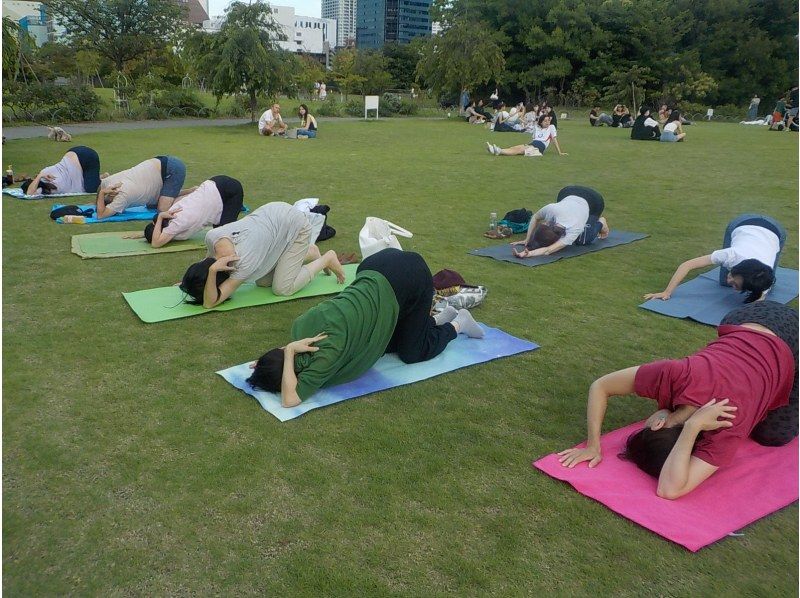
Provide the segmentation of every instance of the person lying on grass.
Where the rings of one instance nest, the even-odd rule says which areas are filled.
[[[338,295],[317,305],[295,320],[291,329],[292,341],[283,347],[270,350],[251,365],[253,371],[248,381],[253,387],[281,394],[282,407],[293,407],[312,396],[318,389],[354,380],[367,372],[384,353],[393,352],[405,363],[415,363],[429,360],[440,354],[460,332],[474,338],[483,338],[484,332],[467,310],[449,307],[435,316],[430,315],[434,290],[432,277],[428,266],[419,254],[389,247],[368,257],[359,264],[355,280]]]
[[[727,286],[743,293],[748,292],[745,303],[765,298],[769,290],[775,284],[775,273],[786,237],[785,229],[776,220],[764,215],[743,214],[733,219],[726,228],[723,240],[723,248],[708,255],[698,257],[685,261],[678,267],[664,291],[644,295],[644,299],[656,299],[669,300],[677,287],[692,270],[715,265],[720,266],[719,283],[723,286]]]
[[[537,151],[530,155],[539,155],[544,153],[552,140],[560,156],[569,155],[561,150],[557,137],[557,130],[555,125],[551,123],[553,118],[548,114],[543,114],[538,117],[537,123],[533,130],[531,142],[504,149],[494,144],[486,142],[487,150],[492,154],[497,156],[506,155],[526,155],[526,147],[529,154],[533,148]]]
[[[610,231],[606,219],[601,216],[604,209],[604,199],[595,189],[579,186],[568,186],[560,189],[555,203],[547,204],[532,216],[525,240],[512,242],[512,246],[524,245],[523,251],[513,250],[515,257],[525,258],[551,254],[571,245],[589,245],[599,238],[606,238]]]
[[[225,302],[243,282],[253,281],[260,286],[271,287],[276,295],[289,296],[304,288],[321,270],[332,271],[341,285],[345,279],[344,271],[334,251],[328,251],[323,256],[312,242],[312,225],[307,214],[284,202],[272,202],[258,208],[243,218],[211,230],[206,234],[207,258],[190,266],[184,275],[179,288],[190,297],[185,302],[211,308]]]
[[[645,421],[645,427],[628,438],[623,458],[630,460],[647,473],[658,479],[657,493],[660,497],[674,499],[689,493],[718,470],[734,462],[737,449],[748,436],[763,445],[780,447],[798,435],[798,389],[795,374],[797,367],[798,313],[787,306],[773,302],[761,302],[746,305],[727,314],[718,328],[718,338],[693,355],[682,359],[663,360],[614,372],[598,379],[590,387],[587,407],[588,437],[585,448],[572,448],[558,453],[561,465],[571,468],[584,461],[591,469],[601,462],[600,434],[609,397],[632,394],[656,399],[659,409]]]
[[[169,210],[176,198],[189,192],[189,190],[182,190],[187,168],[181,160],[173,156],[157,156],[157,157],[146,160],[131,168],[111,175],[103,179],[98,190],[96,200],[96,217],[100,219],[109,217],[122,212],[129,207],[144,206],[155,206],[159,212]]]
[[[58,193],[95,193],[100,185],[101,178],[107,177],[108,173],[100,174],[100,161],[97,152],[91,148],[84,146],[75,146],[67,151],[58,163],[44,168],[39,173],[35,178],[22,180],[21,187],[24,194],[31,195],[48,195]]]
[[[188,239],[207,226],[217,227],[236,221],[243,205],[243,187],[237,179],[223,175],[217,175],[195,187],[187,190],[188,194],[180,196],[168,210],[161,212],[145,227],[144,232],[125,236],[124,238],[144,238],[155,248],[163,247],[173,240],[179,241]]]

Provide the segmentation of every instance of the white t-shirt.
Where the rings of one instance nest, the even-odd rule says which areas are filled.
[[[508,119],[510,115],[507,111],[503,110],[496,113],[495,122],[503,122]]]
[[[210,180],[206,180],[193,192],[178,199],[169,210],[173,213],[177,212],[176,216],[170,220],[165,232],[173,236],[174,240],[186,240],[205,227],[218,224],[221,218],[223,206],[221,196],[215,183]]]
[[[113,186],[117,183],[122,183],[119,192],[107,206],[108,209],[116,213],[124,211],[127,207],[144,206],[156,203],[160,195],[163,182],[161,176],[161,161],[157,158],[150,158],[131,168],[109,176],[101,181],[101,188],[106,189]]]
[[[679,121],[674,121],[667,123],[664,127],[664,131],[675,133],[676,132],[679,125]]]
[[[711,261],[715,264],[730,269],[747,259],[755,259],[771,268],[775,266],[775,259],[780,249],[780,244],[778,236],[768,229],[757,225],[744,225],[734,229],[731,238],[731,247],[714,251],[711,255]]]
[[[643,124],[647,127],[657,127],[659,123],[651,117],[647,117]]]
[[[572,245],[584,230],[590,214],[589,205],[585,199],[571,194],[558,202],[545,205],[533,216],[538,220],[553,222],[565,228],[566,234],[560,241],[565,245]]]
[[[542,142],[545,146],[546,149],[549,145],[551,140],[557,137],[557,131],[555,126],[551,124],[545,129],[538,126],[534,129],[532,137],[532,141],[538,141]]]
[[[280,114],[274,115],[271,108],[263,113],[260,118],[258,123],[259,131],[263,131],[267,125],[272,123],[274,121],[282,122]]]
[[[69,152],[64,156],[59,163],[44,168],[41,172],[45,175],[51,175],[55,178],[51,181],[56,187],[56,193],[85,193],[82,168],[77,157],[73,152],[71,157]],[[34,193],[33,188],[29,192]]]

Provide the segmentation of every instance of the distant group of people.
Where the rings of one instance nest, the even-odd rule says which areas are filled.
[[[288,126],[282,118],[280,112],[280,105],[276,102],[261,115],[258,124],[258,130],[260,135],[267,136],[287,136]],[[306,104],[301,104],[298,109],[298,116],[300,120],[300,124],[296,131],[297,138],[316,138],[317,134],[318,126],[316,118],[311,114]]]
[[[795,86],[779,99],[773,112],[770,129],[775,130],[786,130],[798,132],[798,86]]]
[[[633,126],[633,119],[629,110],[624,104],[617,104],[612,111],[611,115],[601,111],[600,107],[596,106],[591,109],[589,115],[589,121],[592,126],[601,126],[605,125],[610,127],[619,128],[629,128]]]
[[[314,87],[313,94],[315,98],[321,101],[325,101],[327,97],[327,86],[323,80],[319,80],[314,82]]]
[[[633,119],[627,107],[622,104],[617,104],[610,115],[602,112],[599,106],[592,107],[589,114],[589,121],[591,126],[604,126],[623,128],[631,128],[631,139],[668,142],[677,142],[682,141],[687,137],[682,125],[691,124],[677,109],[670,109],[666,104],[662,104],[656,115],[652,115],[650,107],[642,106],[637,117]]]

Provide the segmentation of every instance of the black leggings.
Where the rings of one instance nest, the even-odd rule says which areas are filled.
[[[587,203],[589,207],[590,217],[599,218],[603,213],[605,205],[602,195],[594,189],[582,186],[573,185],[562,188],[558,193],[556,202],[559,202],[568,196],[574,195],[583,198]]]
[[[789,398],[789,404],[769,412],[764,420],[757,425],[751,434],[751,438],[762,445],[771,446],[785,445],[798,435],[798,313],[788,306],[772,301],[757,301],[738,308],[726,314],[721,324],[737,324],[754,323],[764,326],[774,333],[788,345],[794,357],[795,367],[795,378]]]
[[[237,179],[224,175],[218,175],[208,179],[214,182],[221,196],[223,206],[220,221],[217,226],[221,226],[236,221],[243,206],[243,189],[242,185]]]
[[[388,248],[363,259],[357,271],[370,270],[378,272],[384,276],[393,288],[399,307],[398,319],[393,336],[385,352],[396,352],[401,360],[406,363],[415,363],[429,360],[441,353],[446,347],[448,343],[456,338],[455,328],[450,323],[437,326],[430,314],[434,290],[431,272],[422,257],[417,253]]]
[[[84,189],[87,193],[96,193],[100,185],[100,161],[97,152],[91,148],[84,146],[76,146],[69,149],[68,152],[72,152],[76,154],[82,170]]]

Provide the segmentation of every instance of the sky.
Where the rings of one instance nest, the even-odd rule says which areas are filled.
[[[295,7],[297,15],[316,17],[321,17],[321,0],[274,0],[269,3],[279,6],[290,6]],[[209,8],[210,16],[215,16],[222,15],[225,9],[232,0],[209,0]]]

